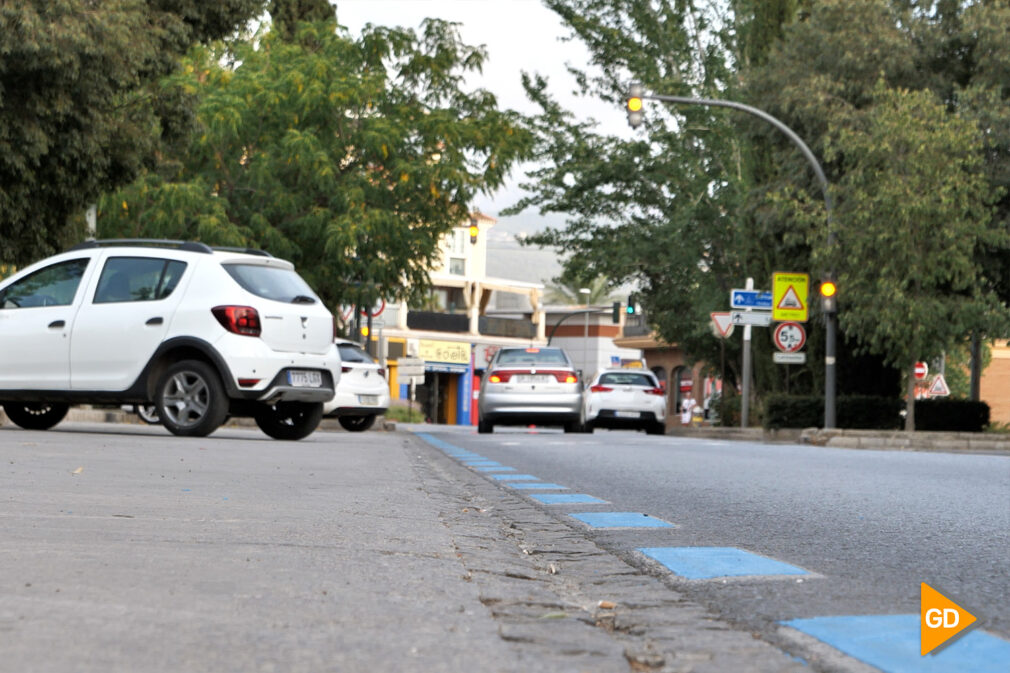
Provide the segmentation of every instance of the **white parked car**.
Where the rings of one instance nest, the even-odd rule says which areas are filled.
[[[336,417],[341,426],[348,431],[364,431],[370,428],[378,415],[386,412],[390,403],[390,393],[384,370],[375,359],[356,342],[338,339],[336,343],[341,357],[342,373],[333,399],[324,404],[324,415],[328,417]]]
[[[598,428],[625,428],[645,430],[649,434],[665,434],[666,406],[667,402],[665,393],[653,373],[642,369],[608,369],[596,374],[586,388],[583,399],[586,426],[589,431]]]
[[[71,404],[154,404],[162,424],[176,436],[207,436],[230,416],[251,416],[265,433],[277,439],[301,439],[314,431],[321,420],[323,403],[332,397],[341,372],[332,316],[290,263],[260,251],[212,248],[199,242],[119,240],[89,241],[30,266],[0,282],[0,403],[13,423],[28,429],[47,429],[62,421]]]

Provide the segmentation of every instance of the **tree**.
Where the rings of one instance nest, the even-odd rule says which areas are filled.
[[[328,0],[270,0],[268,8],[273,28],[283,39],[289,41],[295,38],[298,24],[302,22],[335,21],[335,10]]]
[[[571,305],[594,304],[606,303],[610,301],[614,291],[607,278],[603,276],[598,276],[585,282],[581,279],[570,274],[563,274],[553,279],[546,289],[545,297],[548,302]],[[581,289],[588,289],[589,293],[582,293]]]
[[[293,41],[274,31],[213,49],[197,49],[172,83],[198,98],[198,129],[187,144],[129,188],[102,200],[99,225],[103,235],[121,235],[142,229],[146,235],[256,246],[292,261],[333,310],[340,304],[370,305],[377,298],[418,298],[424,294],[440,237],[468,216],[473,195],[500,186],[513,163],[527,155],[530,140],[519,113],[499,109],[492,93],[462,88],[464,73],[482,66],[484,51],[461,43],[455,25],[428,19],[419,35],[412,30],[369,27],[357,40],[331,22],[302,23]]]
[[[177,66],[179,57],[192,43],[227,36],[259,12],[264,0],[231,0],[209,3],[198,0],[108,0],[99,4],[88,0],[25,0],[0,6],[0,184],[4,185],[0,201],[0,261],[22,265],[54,252],[80,233],[74,222],[102,192],[129,183],[152,161],[161,142],[175,139],[188,130],[189,101],[176,90],[158,88],[154,83]]]
[[[951,116],[930,93],[879,88],[876,93],[876,104],[848,128],[842,129],[828,147],[828,159],[840,159],[844,173],[839,186],[839,219],[844,222],[846,234],[835,260],[840,286],[845,289],[839,325],[868,351],[886,354],[888,361],[906,372],[907,399],[914,400],[914,365],[918,360],[932,358],[959,345],[972,329],[1000,329],[1005,320],[997,297],[985,289],[975,255],[978,244],[1007,245],[1007,235],[991,225],[977,127],[970,121]],[[909,404],[905,428],[914,429],[914,405]]]

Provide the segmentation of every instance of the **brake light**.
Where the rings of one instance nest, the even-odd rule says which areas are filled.
[[[345,374],[351,371],[351,367],[343,364],[341,370],[343,374]]]
[[[499,383],[508,382],[511,375],[508,373],[498,373],[490,375],[489,379],[489,383]]]
[[[377,372],[380,377],[385,378],[386,374],[386,372],[384,368],[381,368],[377,369]]]
[[[244,306],[217,306],[212,309],[212,313],[221,325],[230,332],[241,335],[258,337],[261,333],[261,324],[258,312],[255,308]]]
[[[611,387],[600,385],[591,386],[590,391],[595,393],[610,392],[613,390]]]
[[[648,394],[663,396],[665,395],[665,391],[661,388],[657,388],[647,389],[645,392]]]
[[[578,379],[574,374],[569,374],[565,375],[558,373],[560,374],[556,374],[556,378],[561,382],[572,384],[570,383],[577,383]]]

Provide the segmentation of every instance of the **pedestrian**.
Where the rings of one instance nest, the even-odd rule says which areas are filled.
[[[682,425],[687,426],[691,425],[692,414],[696,404],[689,391],[687,392],[681,404],[681,419]]]

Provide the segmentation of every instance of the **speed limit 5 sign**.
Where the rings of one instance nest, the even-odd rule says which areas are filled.
[[[801,324],[796,322],[784,322],[777,325],[773,334],[773,340],[775,345],[781,352],[788,353],[792,353],[799,352],[805,344],[806,335],[805,330]]]

